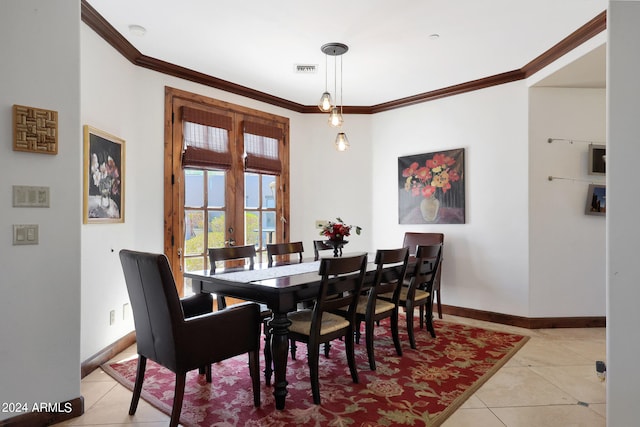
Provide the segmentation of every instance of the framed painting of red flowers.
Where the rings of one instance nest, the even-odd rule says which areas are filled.
[[[465,224],[465,205],[464,148],[456,149],[402,157],[398,158],[399,217],[399,224]]]

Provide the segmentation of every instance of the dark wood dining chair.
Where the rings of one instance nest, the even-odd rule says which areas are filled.
[[[334,249],[333,247],[327,244],[322,240],[315,240],[313,241],[314,245],[314,259],[315,261],[319,260],[320,256],[320,252],[329,250],[333,251]]]
[[[404,247],[408,247],[411,255],[415,254],[416,247],[419,245],[425,245],[440,244],[444,247],[444,233],[438,233],[408,232],[405,232],[403,244]],[[441,279],[442,265],[439,264],[437,278],[436,276],[433,288],[434,298],[437,304],[438,316],[441,320],[442,318],[441,289]],[[441,253],[440,264],[442,264],[443,257]]]
[[[298,254],[297,262],[303,262],[303,256],[304,248],[302,242],[290,242],[288,243],[284,243],[268,244],[266,245],[268,260],[268,266],[271,267],[278,264],[275,261],[274,257],[294,254]]]
[[[245,264],[250,270],[254,270],[256,253],[254,245],[246,245],[244,246],[233,246],[217,248],[209,248],[208,253],[210,264],[210,274],[216,274],[216,263],[222,261],[236,261],[240,265]],[[270,385],[273,368],[270,341],[271,336],[269,326],[269,322],[273,315],[272,311],[264,304],[260,304],[261,321],[263,325],[265,340],[264,350],[265,368],[264,372],[266,384]],[[218,309],[224,309],[227,305],[225,296],[217,294]]]
[[[426,313],[424,317],[427,329],[430,333],[432,337],[436,336],[433,324],[433,308],[432,289],[434,277],[436,272],[432,269],[432,265],[438,265],[437,261],[439,260],[442,246],[439,244],[435,245],[418,245],[415,257],[415,262],[412,269],[408,269],[403,285],[400,290],[399,305],[404,307],[406,318],[406,327],[411,349],[416,349],[414,330],[414,316],[416,307],[424,307]],[[378,296],[384,300],[391,301],[393,295],[388,293]],[[420,326],[424,318],[420,315]]]
[[[242,354],[248,354],[249,370],[252,383],[254,406],[260,406],[259,362],[260,308],[256,303],[246,303],[218,311],[212,311],[212,296],[208,294],[199,294],[181,300],[178,295],[174,278],[166,255],[123,250],[119,253],[134,318],[138,356],[137,371],[129,413],[135,415],[142,389],[147,360],[152,360],[175,373],[174,399],[169,426],[177,426],[180,418],[187,372],[198,368],[206,374],[206,381],[211,382],[211,364]],[[233,325],[234,333],[229,335],[229,325]]]
[[[398,356],[402,356],[402,351],[398,329],[398,317],[400,293],[406,274],[408,259],[408,249],[403,247],[398,249],[380,249],[376,251],[375,259],[376,269],[374,280],[369,289],[360,296],[356,310],[356,344],[360,339],[360,326],[363,321],[365,325],[365,340],[370,370],[376,370],[374,351],[374,328],[382,319],[389,318],[393,341]],[[387,295],[388,299],[377,298],[380,295]]]
[[[319,384],[319,345],[342,337],[345,344],[346,355],[353,382],[358,384],[358,374],[356,366],[354,349],[355,311],[366,271],[367,256],[364,254],[355,256],[330,258],[322,258],[318,272],[321,276],[321,284],[313,308],[300,310],[291,313],[287,316],[291,322],[289,336],[292,340],[306,343],[308,352],[307,358],[310,371],[310,379],[314,404],[321,404]],[[344,316],[333,312],[342,307],[349,307]]]

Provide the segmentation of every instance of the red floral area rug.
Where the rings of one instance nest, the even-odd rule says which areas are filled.
[[[304,425],[327,426],[438,426],[445,420],[524,345],[528,337],[440,321],[435,322],[437,338],[433,339],[425,330],[416,330],[417,351],[410,349],[406,335],[401,332],[404,356],[397,356],[388,329],[388,318],[375,331],[376,372],[369,370],[364,339],[356,346],[356,356],[359,375],[359,384],[352,383],[344,353],[343,341],[332,341],[330,359],[320,355],[320,386],[322,405],[314,405],[312,400],[305,344],[298,344],[297,359],[288,361],[287,379],[289,383],[285,410],[276,410],[271,388],[261,379],[261,407],[254,408],[246,356],[240,356],[213,365],[213,381],[210,385],[195,371],[188,373],[185,394],[180,422],[186,427],[205,426],[295,426]],[[148,360],[142,394],[142,398],[165,413],[170,414],[174,388],[174,373]],[[127,388],[132,389],[135,378],[137,358],[126,361],[102,365],[104,370]],[[401,314],[401,325],[405,324]],[[121,410],[128,411],[128,405]]]

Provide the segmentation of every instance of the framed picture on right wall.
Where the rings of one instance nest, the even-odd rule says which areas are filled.
[[[589,146],[588,173],[591,175],[606,175],[606,146],[602,145],[590,144]]]
[[[589,186],[586,203],[585,214],[590,215],[598,215],[602,216],[606,215],[606,185],[590,184]]]

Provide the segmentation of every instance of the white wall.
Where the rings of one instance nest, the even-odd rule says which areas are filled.
[[[373,185],[373,247],[392,247],[401,245],[404,231],[445,232],[445,247],[442,284],[444,304],[523,316],[528,316],[528,205],[527,90],[523,81],[507,84],[429,102],[376,115],[372,123],[373,153],[372,181]],[[398,208],[397,157],[444,150],[465,147],[466,178],[466,225],[398,225]]]
[[[640,51],[637,44],[640,39],[640,1],[610,1],[608,13],[608,69],[607,86],[608,90],[607,135],[608,144],[607,155],[608,170],[607,175],[607,303],[607,426],[629,426],[638,424],[638,395],[640,391],[640,370],[637,365],[640,355],[640,334],[636,331],[640,321],[638,305],[640,298],[638,248],[640,229],[638,225],[638,213],[640,209],[640,199],[638,193],[637,160],[640,156],[640,121],[637,116],[640,109]]]
[[[140,191],[142,179],[162,169],[162,156],[152,151],[146,153],[140,148],[142,141],[148,138],[157,140],[157,145],[162,146],[162,132],[155,130],[159,126],[137,125],[138,120],[146,122],[149,116],[148,109],[157,110],[155,105],[142,105],[135,99],[139,86],[144,85],[144,81],[137,82],[137,69],[113,49],[97,44],[92,46],[86,40],[98,37],[82,23],[81,28],[82,60],[81,64],[82,84],[81,91],[82,125],[89,125],[119,137],[125,140],[125,166],[124,171],[125,207],[123,224],[85,224],[81,226],[82,244],[82,319],[81,360],[85,360],[133,329],[133,318],[123,319],[123,304],[129,300],[122,276],[118,253],[120,249],[133,247],[137,241],[141,241],[140,250],[150,250],[162,246],[162,235],[148,232],[147,228],[162,225],[162,188],[147,187],[147,191]],[[139,221],[138,206],[146,206],[147,221]],[[110,310],[116,310],[115,324],[110,327]],[[157,96],[156,103],[162,103],[162,98]],[[150,201],[148,195],[156,193]],[[149,215],[153,210],[159,213]]]
[[[163,252],[164,99],[165,85],[290,118],[291,196],[291,240],[303,240],[307,256],[313,254],[312,240],[319,238],[315,225],[315,219],[331,219],[339,215],[347,222],[364,227],[363,235],[352,238],[348,250],[368,250],[372,236],[369,215],[371,200],[371,137],[370,116],[348,116],[344,129],[351,141],[352,149],[342,154],[332,147],[337,132],[328,126],[324,115],[303,115],[245,98],[134,66],[83,23],[82,28],[82,123],[91,125],[126,140],[125,202],[125,224],[91,224],[82,226],[82,361],[133,330],[133,319],[123,320],[123,304],[129,301],[118,256],[119,249],[126,248],[158,252]],[[116,324],[109,326],[109,313],[116,309]]]
[[[80,49],[79,45],[80,3],[72,0],[5,0],[0,3],[0,76],[0,178],[0,269],[1,273],[0,346],[0,402],[26,402],[30,408],[35,403],[53,403],[62,402],[80,397],[80,275],[81,167],[80,92]],[[58,111],[59,148],[57,156],[12,151],[12,104]],[[48,186],[50,190],[50,208],[12,208],[12,185]],[[39,244],[31,246],[12,246],[12,224],[39,224]],[[17,415],[2,411],[0,420]]]
[[[361,226],[363,230],[360,236],[353,234],[344,250],[345,252],[360,251],[369,251],[377,231],[372,224],[372,194],[375,190],[371,179],[372,169],[372,146],[371,115],[346,115],[343,130],[349,139],[351,148],[344,152],[338,152],[334,147],[337,131],[326,124],[326,114],[303,115],[295,121],[296,130],[292,124],[291,138],[292,146],[297,143],[301,147],[291,159],[291,171],[292,241],[298,235],[305,245],[305,250],[309,255],[313,254],[312,241],[322,238],[315,226],[315,220],[334,220],[339,217],[349,224]]]
[[[530,183],[530,317],[604,316],[606,312],[605,297],[605,216],[584,215],[589,183],[605,184],[605,176],[588,175],[588,141],[606,143],[606,93],[603,89],[541,88],[533,87],[530,91],[529,111]],[[577,141],[573,143],[562,141],[548,143],[548,138],[563,138]],[[549,181],[548,176],[563,178]]]

